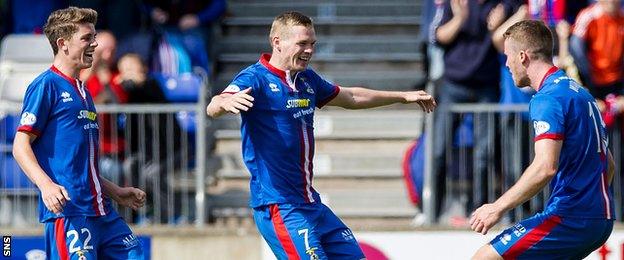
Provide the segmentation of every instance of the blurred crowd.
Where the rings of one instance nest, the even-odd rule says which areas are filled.
[[[616,119],[624,113],[624,17],[621,0],[425,0],[422,19],[423,28],[419,36],[423,45],[423,51],[426,55],[428,81],[433,82],[436,99],[439,105],[434,120],[434,129],[453,129],[457,131],[467,118],[458,116],[448,110],[455,103],[482,103],[527,104],[534,93],[531,88],[515,85],[506,66],[503,51],[503,33],[514,23],[527,19],[541,20],[552,29],[555,40],[555,65],[588,89],[596,99],[606,125],[611,131],[621,129],[621,122]],[[436,216],[453,224],[452,215],[466,216],[477,206],[487,202],[488,187],[487,176],[489,158],[486,151],[496,141],[494,129],[484,128],[474,132],[472,185],[469,185],[468,201],[460,202],[445,198],[447,174],[456,174],[454,169],[448,167],[453,164],[446,162],[448,145],[445,135],[435,135],[434,140],[434,154],[437,194]],[[528,162],[529,147],[523,147],[522,158],[516,153],[511,160],[521,160],[525,168]],[[487,116],[473,117],[474,125],[487,126]],[[525,129],[529,128],[526,115],[521,123]],[[529,140],[529,135],[525,132],[520,140]],[[462,226],[461,220],[454,222]]]
[[[217,24],[226,11],[226,0],[220,0],[58,0],[0,0],[0,39],[9,34],[42,34],[44,24],[52,11],[70,6],[92,8],[98,12],[98,20],[96,25],[98,46],[95,50],[93,66],[81,72],[80,77],[97,104],[142,104],[196,102],[206,76],[211,76],[210,45],[213,25]],[[179,118],[164,113],[148,116],[133,114],[122,115],[99,113],[100,133],[100,174],[119,183],[134,184],[145,183],[149,196],[160,196],[161,214],[147,213],[151,216],[160,215],[160,219],[142,220],[163,223],[179,221],[167,217],[167,170],[183,168],[181,154],[193,154],[188,151],[179,151],[184,149],[179,140],[184,132]],[[188,92],[178,93],[168,91],[167,85],[173,82],[193,83],[178,89]],[[157,186],[161,190],[149,190]],[[178,201],[174,207],[179,208]],[[154,197],[147,200],[154,201]]]

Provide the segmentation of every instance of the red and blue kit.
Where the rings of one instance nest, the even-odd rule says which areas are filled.
[[[325,258],[344,257],[351,259],[360,259],[364,257],[351,231],[321,202],[318,192],[312,187],[314,146],[313,121],[315,107],[321,108],[336,96],[341,91],[339,87],[328,82],[312,70],[308,69],[294,74],[278,69],[269,64],[270,54],[263,54],[258,62],[241,71],[223,92],[232,94],[249,88],[254,99],[252,109],[241,113],[242,121],[241,127],[243,159],[251,175],[250,186],[250,205],[254,210],[254,219],[259,230],[278,258],[283,259],[295,259],[315,257]]]
[[[562,140],[563,144],[560,153],[558,171],[550,183],[550,197],[544,211],[504,231],[490,242],[504,258],[533,259],[554,259],[552,257],[570,259],[582,259],[605,241],[612,231],[614,216],[613,196],[607,178],[608,159],[607,154],[608,141],[604,123],[594,99],[585,88],[566,76],[564,72],[552,66],[546,75],[537,92],[530,101],[529,110],[535,133],[535,141],[543,139]]]
[[[47,209],[40,196],[39,201],[39,220],[45,224],[46,250],[49,259],[91,259],[106,248],[115,254],[107,256],[129,259],[142,259],[142,248],[123,220],[111,206],[111,201],[103,192],[98,170],[98,127],[96,110],[92,99],[81,82],[64,74],[53,66],[35,79],[26,90],[20,123],[18,131],[30,133],[37,136],[32,145],[33,151],[40,166],[53,182],[64,187],[67,191],[71,200],[67,201],[62,212],[58,215]],[[113,232],[101,223],[117,227]],[[131,243],[123,243],[124,238]],[[114,243],[119,243],[118,247],[113,247]]]

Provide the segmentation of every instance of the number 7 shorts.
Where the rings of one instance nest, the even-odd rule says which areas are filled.
[[[364,255],[351,231],[328,207],[321,203],[312,203],[310,204],[273,204],[254,208],[254,219],[259,231],[278,259],[365,259]]]
[[[98,217],[76,216],[71,216],[58,218],[45,222],[45,238],[47,259],[55,260],[60,259],[70,259],[74,260],[93,259],[144,259],[142,244],[132,232],[123,219],[113,210],[106,215]]]

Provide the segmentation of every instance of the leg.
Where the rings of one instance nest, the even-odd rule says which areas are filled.
[[[495,153],[496,117],[489,113],[474,113],[474,135],[475,139],[474,146],[474,157],[473,188],[474,186],[473,195],[474,200],[471,211],[483,204],[494,198],[488,198],[488,188],[492,189],[488,182],[488,174],[492,174],[488,168],[488,162],[494,162],[492,157]],[[472,89],[476,98],[475,102],[482,103],[498,103],[500,98],[498,85],[494,85],[484,89]]]
[[[445,200],[450,202],[450,198],[445,198],[447,185],[447,172],[452,171],[447,165],[447,154],[451,152],[453,140],[452,139],[457,128],[458,117],[450,112],[450,106],[470,100],[470,91],[467,87],[454,83],[445,80],[436,91],[436,99],[438,103],[438,107],[434,115],[434,129],[441,132],[434,133],[433,143],[434,161],[433,167],[436,180],[435,184],[436,192],[436,218],[442,214]]]
[[[98,232],[100,240],[97,252],[98,256],[102,259],[131,259],[135,260],[144,259],[143,245],[133,233],[123,219],[113,210],[109,215],[101,217],[92,217],[93,225]]]
[[[87,222],[86,217],[80,216],[75,217],[64,217],[51,220],[45,223],[45,236],[46,252],[47,258],[52,260],[61,259],[89,259],[97,259],[96,248],[96,238],[91,230],[93,230]]]
[[[472,258],[474,260],[498,260],[503,259],[496,251],[492,246],[491,244],[487,244],[485,245],[484,245],[480,248],[478,250]]]
[[[274,253],[277,259],[328,259],[321,244],[320,234],[316,230],[317,225],[315,220],[318,219],[319,210],[314,205],[296,206],[288,204],[273,204],[271,205],[254,208],[254,219],[258,229],[261,234]]]
[[[322,245],[326,255],[327,255],[328,259],[365,259],[365,256],[356,239],[352,232],[329,208],[322,204],[320,204],[324,212],[321,219],[318,222],[318,230],[322,235]]]

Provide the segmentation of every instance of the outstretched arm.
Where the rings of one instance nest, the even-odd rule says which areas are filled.
[[[388,105],[396,103],[416,103],[426,112],[432,112],[436,105],[434,98],[430,95],[423,91],[383,91],[375,90],[359,87],[341,87],[337,96],[328,103],[328,105],[341,107],[349,109],[361,109],[370,108]]]
[[[251,91],[251,87],[233,94],[229,93],[223,93],[219,95],[214,96],[211,101],[207,107],[207,113],[209,117],[215,118],[219,117],[226,113],[238,114],[242,111],[248,111],[253,105],[254,98],[250,95]]]
[[[103,192],[114,200],[120,205],[131,208],[134,210],[136,210],[144,205],[146,196],[145,192],[137,188],[131,187],[121,187],[110,181],[104,178],[100,177],[100,180],[103,188]]]
[[[498,222],[504,213],[527,201],[541,191],[556,174],[558,167],[559,157],[562,145],[562,140],[541,139],[535,142],[535,156],[533,161],[530,166],[526,169],[518,181],[494,203],[484,205],[473,212],[470,221],[471,229],[479,233],[486,234],[488,230]]]
[[[15,136],[13,144],[13,155],[20,167],[30,180],[38,187],[41,192],[41,197],[47,209],[56,214],[62,213],[66,201],[71,200],[68,193],[64,187],[54,183],[50,177],[45,173],[39,164],[33,152],[31,144],[36,139],[36,135],[29,133],[18,131]]]

